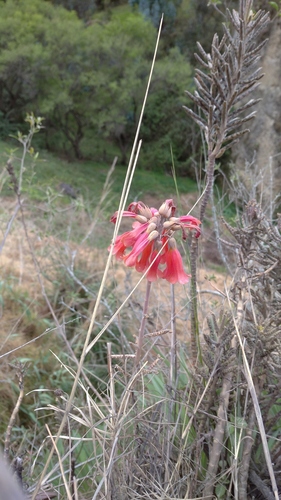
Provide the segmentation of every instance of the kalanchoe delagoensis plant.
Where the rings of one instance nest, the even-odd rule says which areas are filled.
[[[195,83],[197,88],[194,95],[187,91],[187,94],[200,111],[196,113],[184,106],[185,111],[193,118],[203,131],[208,145],[208,156],[212,153],[219,157],[238,140],[240,136],[250,131],[247,129],[237,130],[242,125],[252,119],[255,115],[255,111],[245,116],[241,114],[257,103],[260,99],[247,99],[248,94],[257,87],[262,76],[261,68],[256,66],[261,56],[261,51],[267,40],[258,43],[258,39],[269,23],[269,13],[260,10],[254,14],[252,8],[252,0],[245,0],[240,2],[239,12],[233,9],[231,13],[228,9],[229,25],[224,24],[224,35],[220,41],[218,35],[214,35],[210,54],[206,52],[198,41],[197,43],[200,55],[195,54],[198,61],[203,67],[204,71],[196,69]],[[243,103],[238,105],[243,98]]]
[[[270,20],[268,12],[260,10],[254,14],[252,9],[253,5],[252,0],[242,0],[239,4],[239,11],[228,11],[229,23],[224,25],[224,35],[220,41],[218,35],[214,35],[210,54],[205,51],[201,44],[197,43],[200,55],[194,54],[204,70],[196,69],[196,75],[195,79],[196,89],[195,94],[185,91],[189,97],[198,108],[198,113],[185,106],[185,110],[202,129],[207,146],[206,190],[201,202],[200,219],[203,221],[207,204],[212,192],[215,162],[225,151],[233,146],[245,133],[250,131],[246,128],[241,130],[241,126],[255,117],[255,111],[245,115],[245,112],[259,101],[259,99],[248,99],[248,95],[259,85],[259,81],[262,77],[261,68],[257,64],[261,56],[261,52],[267,40],[258,43],[260,36],[266,29]]]
[[[164,279],[173,284],[178,283],[184,284],[188,282],[190,275],[186,274],[183,268],[183,264],[181,255],[177,247],[175,238],[173,236],[176,231],[181,231],[182,239],[186,241],[187,235],[187,230],[194,230],[196,238],[200,236],[200,221],[191,215],[186,215],[178,217],[175,216],[176,207],[172,199],[167,199],[158,210],[152,207],[150,208],[140,201],[131,203],[126,211],[122,213],[122,217],[129,217],[134,219],[132,230],[124,233],[116,238],[113,249],[113,253],[116,257],[124,262],[127,267],[134,267],[139,272],[147,272],[146,276],[149,281],[154,281],[160,278]],[[116,223],[118,212],[115,212],[111,218],[111,222]]]
[[[227,11],[229,22],[224,25],[224,35],[220,41],[216,33],[213,38],[211,49],[208,54],[198,42],[199,55],[195,55],[203,70],[197,68],[195,78],[196,90],[193,94],[187,92],[197,109],[194,111],[184,105],[185,112],[201,127],[206,144],[206,174],[205,187],[201,201],[199,217],[203,224],[205,216],[207,205],[213,195],[213,189],[216,160],[249,130],[243,128],[244,124],[249,121],[255,116],[255,112],[246,113],[259,99],[248,99],[248,95],[257,87],[262,76],[261,69],[256,65],[259,59],[266,40],[259,42],[260,36],[266,29],[270,20],[269,13],[261,10],[254,13],[252,0],[240,0],[238,10]],[[196,282],[196,274],[198,250],[197,240],[193,238],[190,251],[191,281],[191,291],[192,297],[191,312],[192,348],[194,360],[197,359],[197,351],[200,352],[196,297],[197,293]]]

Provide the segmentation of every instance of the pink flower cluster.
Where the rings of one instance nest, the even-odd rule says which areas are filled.
[[[124,233],[116,238],[113,249],[113,253],[116,257],[124,262],[126,266],[133,267],[140,272],[147,272],[146,276],[149,281],[154,281],[159,278],[165,279],[169,282],[173,284],[178,282],[184,284],[188,282],[190,275],[186,274],[183,268],[183,264],[181,254],[177,248],[175,239],[173,237],[174,231],[181,230],[183,241],[187,238],[186,229],[196,231],[196,237],[200,237],[200,221],[194,217],[187,215],[179,217],[174,216],[176,209],[172,199],[167,199],[158,210],[153,207],[149,208],[141,202],[134,202],[129,205],[128,210],[122,213],[122,217],[129,217],[135,219],[132,225],[132,230]],[[111,222],[116,223],[118,212],[115,212],[111,218]]]

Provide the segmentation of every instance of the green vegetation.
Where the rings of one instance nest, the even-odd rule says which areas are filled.
[[[128,152],[134,137],[149,71],[156,38],[156,31],[153,25],[135,10],[125,6],[113,10],[109,17],[99,13],[87,24],[78,18],[76,13],[40,0],[9,0],[0,4],[0,65],[2,134],[7,133],[13,124],[21,124],[27,111],[45,117],[45,131],[40,140],[43,147],[61,152],[70,157],[81,159],[87,156],[101,162],[102,150],[107,150],[109,144],[119,149],[121,164],[127,164]],[[185,89],[191,85],[191,70],[188,62],[177,47],[166,50],[160,49],[151,88],[143,133],[145,139],[144,156],[140,161],[147,168],[162,170],[168,166],[170,158],[170,144],[173,148],[175,157],[188,171],[187,159],[192,147],[187,141],[188,129],[182,108]]]
[[[54,195],[60,192],[60,183],[66,183],[70,185],[93,207],[97,204],[108,172],[111,165],[92,161],[77,161],[69,162],[60,158],[44,150],[39,153],[35,162],[32,155],[27,155],[26,168],[23,185],[23,193],[28,195],[31,200],[44,201],[52,190]],[[154,196],[158,198],[170,196],[175,190],[175,184],[171,172],[165,175],[158,171],[146,171],[137,167],[130,194],[130,199],[138,198],[144,195]],[[15,141],[9,143],[0,140],[0,158],[3,167],[12,151],[14,169],[18,172],[20,163],[20,150]],[[126,167],[117,165],[112,175],[111,192],[112,196],[120,197],[126,173]],[[180,193],[183,194],[197,190],[197,183],[186,177],[180,185]],[[7,176],[1,195],[14,195]]]
[[[193,88],[192,67],[197,38],[204,32],[204,39],[200,43],[210,43],[211,32],[218,24],[219,14],[203,0],[190,0],[163,2],[157,0],[146,2],[82,1],[9,0],[0,3],[0,135],[4,138],[19,129],[26,131],[24,121],[26,113],[33,113],[44,118],[44,131],[36,140],[35,145],[57,153],[69,159],[86,159],[101,163],[111,163],[113,158],[117,154],[122,165],[126,165],[138,121],[151,63],[157,33],[159,14],[163,6],[166,13],[161,41],[141,132],[144,141],[139,164],[141,168],[163,171],[169,171],[171,146],[179,175],[194,176],[194,167],[200,159],[200,134],[186,119],[182,106],[191,104],[184,92]]]

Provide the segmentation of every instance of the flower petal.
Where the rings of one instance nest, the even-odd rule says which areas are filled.
[[[138,257],[149,243],[150,243],[148,239],[148,234],[145,232],[139,236],[136,240],[131,251],[128,255],[124,257],[124,262],[126,266],[131,267],[136,266],[137,261]]]
[[[153,241],[151,242],[149,242],[143,250],[141,255],[138,259],[136,263],[136,270],[139,272],[145,272],[146,270],[149,266],[150,257],[153,249]]]
[[[129,211],[124,211],[123,210],[122,217],[130,217],[134,218],[136,217],[136,213]],[[110,221],[111,223],[112,221],[115,225],[118,215],[119,211],[117,211],[111,216]]]
[[[158,256],[156,255],[160,252],[155,250],[151,253],[150,260],[149,266],[152,262],[152,264],[146,276],[146,277],[148,280],[149,281],[156,281],[160,276],[161,272],[159,268],[159,264],[160,266],[162,259],[162,257],[161,252]],[[154,261],[155,257],[157,259]]]
[[[127,247],[126,246],[124,243],[124,234],[122,235],[117,237],[114,244],[113,251],[113,255],[115,255],[117,259],[123,259],[124,255],[124,253]],[[111,247],[111,244],[108,249],[109,251]]]
[[[183,227],[190,229],[196,229],[197,231],[195,236],[196,236],[197,239],[199,237],[201,233],[201,229],[200,227],[201,221],[194,217],[189,215],[185,215],[178,218],[180,222],[181,224],[182,222]]]
[[[182,258],[178,249],[176,248],[170,248],[164,255],[163,261],[166,265],[166,267],[161,273],[161,277],[166,280],[173,284],[178,283],[184,284],[189,281],[190,275],[186,274],[183,268]]]

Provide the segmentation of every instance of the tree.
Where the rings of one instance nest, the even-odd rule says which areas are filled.
[[[143,158],[146,168],[154,168],[157,164],[169,170],[172,162],[171,155],[171,148],[173,153],[173,159],[181,164],[181,172],[186,174],[191,172],[189,162],[189,158],[192,153],[192,138],[189,124],[183,111],[182,105],[186,99],[184,94],[185,88],[190,88],[192,71],[190,66],[177,48],[173,48],[167,55],[156,62],[155,72],[153,77],[151,94],[149,95],[143,123]],[[153,137],[153,143],[151,143],[150,137]]]
[[[123,138],[123,129],[134,113],[135,102],[142,87],[149,70],[149,61],[153,50],[155,35],[154,28],[139,15],[130,12],[114,14],[108,23],[100,22],[96,20],[86,25],[78,19],[75,13],[39,0],[8,0],[6,4],[0,5],[0,48],[0,90],[1,94],[0,111],[12,120],[22,120],[27,109],[46,117],[46,130],[52,129],[63,135],[72,148],[77,158],[82,158],[81,142],[86,129],[92,128],[94,133],[109,137],[118,143],[125,161],[125,144]]]
[[[162,14],[164,15],[165,22],[171,23],[175,20],[177,13],[177,9],[183,0],[129,0],[129,4],[132,6],[138,6],[140,11],[146,18],[151,20],[156,28],[158,27]]]
[[[75,11],[80,19],[88,21],[95,12],[113,8],[121,4],[126,4],[128,0],[45,0],[50,2],[54,5],[59,5],[70,11]]]
[[[106,140],[117,145],[120,150],[122,163],[126,163],[128,150],[133,140],[146,86],[156,39],[156,29],[140,13],[134,12],[128,7],[113,10],[110,17],[95,15],[91,22],[85,23],[79,19],[76,13],[42,0],[7,0],[6,4],[0,4],[0,111],[3,117],[13,122],[23,120],[27,110],[45,117],[45,146],[53,148],[62,149],[80,159],[84,157],[83,146],[84,134],[91,134],[95,143]],[[184,158],[188,150],[184,146],[185,139],[179,138],[177,133],[181,106],[180,102],[184,89],[190,82],[190,67],[176,48],[168,54],[160,49],[148,102],[147,114],[144,120],[143,133],[151,153],[144,155],[146,166],[153,166],[153,142],[158,142],[158,153],[165,146],[166,155],[170,156],[170,142],[174,143],[177,158]]]
[[[90,18],[97,9],[97,4],[98,4],[97,0],[46,0],[51,2],[54,5],[59,5],[70,11],[75,11],[80,19],[84,19],[86,20]]]

